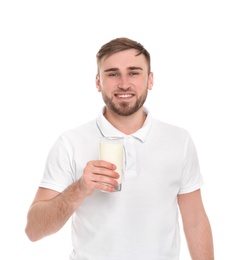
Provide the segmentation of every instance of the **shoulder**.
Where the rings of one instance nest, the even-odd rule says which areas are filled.
[[[179,126],[178,126],[168,123],[155,119],[153,119],[152,125],[154,130],[160,133],[161,134],[171,136],[182,137],[186,138],[190,135],[189,134],[188,130],[185,129]]]
[[[59,137],[63,142],[73,144],[83,141],[86,142],[88,138],[89,139],[96,135],[98,135],[98,128],[96,124],[96,119],[95,119],[75,127],[67,130],[62,133]]]
[[[71,129],[65,131],[62,135],[69,136],[77,135],[79,134],[83,134],[88,131],[93,131],[96,127],[96,119],[94,119],[92,120],[77,126]]]

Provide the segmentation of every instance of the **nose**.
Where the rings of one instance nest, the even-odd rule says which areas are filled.
[[[121,76],[119,79],[118,86],[120,89],[128,89],[129,88],[131,84],[130,85],[129,77],[125,76]]]

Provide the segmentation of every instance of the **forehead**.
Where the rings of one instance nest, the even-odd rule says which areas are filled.
[[[140,67],[144,68],[147,66],[147,62],[145,57],[143,54],[137,55],[137,50],[133,49],[128,49],[130,50],[127,50],[119,52],[113,54],[108,57],[103,58],[100,63],[100,66],[102,70],[105,70],[111,68],[115,68],[122,69],[132,67]]]

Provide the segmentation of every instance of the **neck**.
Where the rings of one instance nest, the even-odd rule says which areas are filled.
[[[129,116],[122,116],[118,115],[111,111],[106,108],[104,114],[105,118],[117,129],[127,135],[131,134],[135,132],[140,129],[143,125],[146,119],[146,115],[143,111],[143,108],[141,108],[135,113]]]

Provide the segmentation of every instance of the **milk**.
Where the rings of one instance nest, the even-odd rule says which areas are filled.
[[[117,167],[115,171],[120,175],[119,179],[115,179],[118,181],[118,186],[114,188],[118,191],[122,190],[121,189],[122,177],[123,157],[123,138],[118,138],[114,137],[108,138],[102,137],[104,138],[100,138],[99,147],[100,159],[103,160],[107,161],[116,165],[116,167]]]

